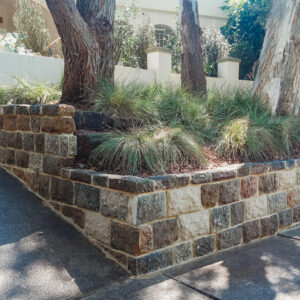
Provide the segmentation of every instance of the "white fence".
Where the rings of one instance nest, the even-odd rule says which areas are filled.
[[[64,65],[63,60],[54,58],[36,56],[22,55],[0,51],[0,85],[15,85],[16,81],[15,77],[25,78],[29,81],[42,81],[58,85],[62,78]],[[180,86],[181,82],[180,74],[171,74],[171,54],[167,49],[155,48],[148,51],[148,70],[125,67],[117,65],[115,71],[115,83],[135,83],[147,85],[157,83],[170,84],[174,86]],[[208,88],[217,87],[215,88],[234,87],[252,88],[253,81],[238,80],[239,66],[239,61],[231,58],[223,59],[219,62],[219,78],[215,78],[207,77]]]

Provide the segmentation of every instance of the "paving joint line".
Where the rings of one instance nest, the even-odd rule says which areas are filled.
[[[300,238],[297,238],[288,236],[281,234],[277,234],[277,236],[289,239],[294,240],[300,241]]]
[[[214,296],[195,287],[188,284],[184,282],[182,282],[182,281],[172,277],[173,276],[168,276],[168,275],[163,273],[163,275],[170,279],[174,280],[179,283],[199,293],[211,299],[216,300],[221,300],[223,299]]]

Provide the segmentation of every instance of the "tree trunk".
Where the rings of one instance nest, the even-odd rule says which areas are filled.
[[[300,0],[274,0],[271,12],[267,23],[264,43],[260,57],[259,64],[254,84],[253,97],[260,97],[269,104],[273,114],[277,113],[281,115],[287,115],[289,114],[300,115]]]
[[[181,24],[182,54],[182,72],[181,74],[182,86],[188,88],[194,92],[198,92],[205,95],[207,91],[206,82],[206,78],[204,72],[203,59],[201,43],[201,38],[202,32],[199,24],[198,5],[197,0],[181,0],[180,4],[181,6]]]
[[[84,100],[88,100],[91,93],[96,87],[101,80],[113,81],[114,77],[113,42],[113,31],[115,4],[115,0],[77,0],[77,3],[73,0],[46,0],[49,9],[52,15],[62,42],[62,46],[65,60],[64,79],[63,89],[61,103],[76,105]]]

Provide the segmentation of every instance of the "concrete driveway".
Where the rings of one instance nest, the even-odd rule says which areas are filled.
[[[278,236],[203,258],[181,266],[173,267],[165,271],[143,278],[133,279],[117,265],[106,258],[98,249],[93,246],[74,229],[58,217],[50,210],[42,205],[41,201],[18,182],[4,171],[0,169],[0,299],[62,299],[153,300],[236,299],[265,299],[274,299],[279,300],[300,299],[300,228],[282,232]]]

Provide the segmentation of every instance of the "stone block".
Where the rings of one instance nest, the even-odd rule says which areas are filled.
[[[16,153],[16,165],[23,168],[28,168],[29,164],[29,153],[21,150],[17,150]]]
[[[6,164],[10,165],[14,165],[15,163],[15,150],[13,149],[5,149],[5,158]]]
[[[274,215],[260,219],[261,235],[261,237],[269,236],[270,235],[274,235],[278,230],[279,224],[278,219],[278,215],[276,214]]]
[[[283,171],[279,172],[279,187],[282,191],[283,190],[289,189],[295,187],[296,183],[296,173],[294,168],[293,170]]]
[[[189,184],[191,180],[191,176],[188,174],[180,174],[178,175],[165,175],[149,177],[149,179],[153,180],[155,181],[155,185],[157,189],[172,189],[181,187],[189,185]]]
[[[79,129],[83,129],[99,131],[102,130],[102,131],[108,127],[110,119],[102,112],[84,111],[76,110],[75,114],[75,118],[76,128]]]
[[[198,212],[182,215],[179,216],[180,232],[180,236],[182,240],[189,240],[199,236],[208,234],[210,232],[210,228],[209,211],[207,210],[203,210]]]
[[[2,117],[4,116],[0,115],[0,129],[3,129],[4,124],[3,123],[4,118]]]
[[[34,146],[35,152],[44,153],[45,151],[45,135],[43,134],[38,134],[34,135]]]
[[[39,190],[38,192],[40,196],[41,196],[45,199],[49,199],[50,197],[50,176],[39,174],[38,178],[39,186]]]
[[[33,133],[39,133],[41,128],[41,119],[38,117],[31,117],[31,129]]]
[[[29,131],[31,130],[30,125],[30,117],[28,116],[22,115],[18,115],[16,120],[16,124],[17,130],[24,131]]]
[[[120,193],[121,192],[116,192],[111,190],[107,190],[101,189],[100,192],[100,210],[104,216],[108,216],[116,218],[124,221],[127,219],[128,215],[128,210],[130,198],[131,197],[126,194]]]
[[[296,165],[296,161],[293,159],[288,159],[284,160],[284,161],[286,165],[286,168],[289,169],[291,169],[295,167]]]
[[[29,114],[32,115],[40,115],[42,110],[42,105],[31,105],[29,108]]]
[[[224,168],[215,170],[211,172],[212,177],[212,181],[221,181],[231,179],[237,177],[237,171],[231,167],[226,167]]]
[[[298,188],[295,188],[288,192],[287,198],[288,206],[290,207],[294,207],[296,205],[300,204],[300,187],[296,187]]]
[[[61,212],[61,205],[55,202],[49,201],[48,203],[50,206],[51,207],[55,210],[59,212]]]
[[[6,163],[5,158],[5,152],[6,154],[5,149],[5,148],[0,147],[0,162],[1,164],[5,164]]]
[[[244,202],[237,202],[239,203],[235,203],[230,206],[231,216],[231,226],[234,226],[243,223],[245,218],[244,214],[245,208]]]
[[[262,217],[267,215],[268,211],[268,205],[267,196],[259,196],[261,197],[249,198],[244,201],[245,205],[246,219],[249,220],[250,220]]]
[[[59,136],[57,135],[47,135],[46,133],[45,138],[45,153],[49,154],[56,155],[58,156],[60,152],[59,145]]]
[[[56,201],[61,202],[68,204],[73,204],[74,190],[74,186],[72,182],[68,180],[60,179],[55,177],[51,177],[51,199]]]
[[[10,131],[16,131],[17,129],[16,120],[16,116],[14,115],[7,115],[9,116],[4,116],[3,121],[3,126],[5,130]]]
[[[168,216],[177,216],[177,215],[199,210],[202,208],[200,188],[201,187],[197,186],[189,185],[189,186],[172,190],[168,190],[167,193],[167,212]]]
[[[30,152],[29,155],[29,168],[33,170],[38,172],[42,172],[43,170],[43,155],[38,153]]]
[[[7,146],[13,148],[18,149],[22,149],[23,147],[23,142],[22,144],[23,139],[22,137],[22,133],[18,132],[7,132],[6,134],[6,138]]]
[[[212,177],[211,173],[207,172],[208,171],[204,171],[202,172],[198,172],[192,173],[192,180],[191,180],[193,184],[201,184],[208,183],[212,181]]]
[[[289,208],[279,213],[279,226],[281,227],[285,227],[290,226],[293,222],[293,212],[291,208]]]
[[[243,238],[243,231],[242,226],[237,226],[239,227],[234,227],[226,230],[219,233],[218,234],[217,246],[219,250],[222,250],[237,246],[242,244]]]
[[[241,197],[244,198],[249,198],[255,196],[258,192],[258,177],[247,177],[249,178],[242,179],[241,182]]]
[[[270,214],[282,211],[286,209],[287,205],[287,193],[285,192],[281,192],[279,193],[273,194],[268,196],[268,208],[269,214]]]
[[[94,211],[99,211],[100,209],[99,193],[99,189],[88,185],[77,183],[75,183],[75,205],[84,208]]]
[[[111,230],[111,247],[117,250],[123,251],[130,254],[135,255],[140,255],[148,252],[152,250],[152,236],[151,229],[147,226],[142,226],[138,228],[128,225],[112,221]]]
[[[0,147],[6,147],[7,143],[6,142],[6,132],[4,131],[0,131]]]
[[[27,105],[17,105],[16,108],[16,114],[19,115],[29,115],[29,107],[31,106]]]
[[[16,109],[17,105],[13,104],[12,105],[8,105],[2,106],[3,108],[3,114],[6,115],[12,115],[16,114]]]
[[[242,177],[249,176],[250,175],[250,171],[251,167],[250,168],[249,164],[244,164],[240,166],[237,169],[237,175],[238,177]]]
[[[69,154],[69,137],[67,136],[59,136],[59,155],[62,156],[68,156]]]
[[[69,137],[69,155],[72,156],[77,156],[77,137],[72,135],[72,136]]]
[[[275,171],[284,170],[286,167],[285,161],[274,161],[269,163],[270,167],[271,172],[272,171]]]
[[[221,207],[217,207],[210,210],[211,227],[211,231],[214,232],[218,232],[225,229],[229,228],[230,224],[230,210],[229,206],[219,206]]]
[[[239,179],[235,180],[220,183],[220,193],[219,204],[222,205],[223,205],[239,201],[240,198],[241,184]]]
[[[34,135],[31,133],[23,133],[23,149],[26,151],[34,151]]]
[[[98,172],[91,170],[73,169],[69,171],[71,172],[70,178],[72,179],[72,180],[81,182],[91,184],[91,181],[92,175],[96,174]]]
[[[102,187],[108,187],[109,179],[109,175],[107,174],[105,174],[97,172],[97,173],[92,176],[92,184],[95,185]]]
[[[299,205],[293,208],[293,222],[295,223],[300,222],[300,205]]]
[[[70,134],[74,133],[76,129],[75,126],[74,120],[72,118],[66,117],[61,118],[60,116],[59,118],[53,117],[43,117],[41,121],[41,127],[42,131],[46,133],[59,134],[65,133],[66,134]]]
[[[109,179],[109,188],[114,189],[131,193],[139,194],[153,192],[155,191],[155,182],[156,181],[147,179],[131,176],[110,176]]]
[[[12,168],[11,170],[15,175],[16,176],[23,181],[25,181],[25,174],[23,169],[16,168]]]
[[[53,175],[60,176],[62,167],[63,168],[72,167],[73,163],[73,159],[69,158],[56,157],[54,156],[48,155],[44,155],[43,158],[43,172],[47,174]]]
[[[136,214],[134,213],[136,216],[133,221],[134,223],[138,225],[146,223],[163,218],[166,216],[166,193],[164,192],[158,192],[150,194],[137,196],[136,210]]]
[[[218,204],[220,196],[220,184],[206,184],[208,185],[203,185],[201,188],[201,199],[203,207],[208,208],[210,208],[215,206]]]
[[[77,225],[81,228],[83,229],[85,226],[85,214],[83,210],[73,207],[67,206],[63,206],[61,209],[62,214],[69,218]]]
[[[251,167],[250,175],[251,174],[262,174],[268,172],[270,167],[269,164],[265,163],[260,163],[262,164],[256,163],[258,164],[253,164]]]
[[[110,244],[111,230],[111,219],[108,218],[103,216],[99,213],[98,213],[87,211],[86,214],[86,227],[85,229],[87,234],[94,239],[103,244],[107,244],[108,245]]]
[[[29,188],[33,191],[37,193],[39,189],[39,178],[38,180],[39,175],[35,172],[30,170],[24,170],[24,181]]]
[[[216,239],[215,235],[211,235],[197,239],[193,242],[194,254],[195,257],[200,257],[211,253],[215,251],[216,243]]]
[[[253,221],[245,223],[242,225],[243,229],[243,237],[244,243],[246,243],[250,242],[259,238],[260,232],[259,224],[259,220],[254,220],[256,221]]]
[[[191,242],[187,242],[187,243],[180,244],[174,247],[174,263],[176,264],[180,264],[188,261],[192,259],[193,254],[192,253],[192,247]]]
[[[278,189],[278,177],[277,173],[270,173],[272,174],[261,175],[259,178],[259,190],[260,194],[267,194],[276,192]]]
[[[141,275],[160,270],[169,266],[173,265],[173,249],[165,249],[160,251],[152,253],[148,255],[137,258],[136,264],[137,266],[137,274]]]
[[[52,116],[65,116],[74,117],[75,113],[75,108],[72,106],[61,104],[51,104],[49,105],[43,105],[42,109],[43,115]]]
[[[160,221],[153,223],[153,240],[154,250],[164,248],[173,244],[178,240],[179,236],[179,228],[178,223],[176,218],[172,218],[174,219],[169,219]]]

